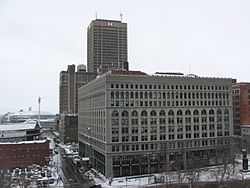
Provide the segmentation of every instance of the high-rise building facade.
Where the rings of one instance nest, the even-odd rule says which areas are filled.
[[[92,21],[88,27],[87,32],[87,68],[88,72],[92,72],[96,73],[101,74],[113,69],[128,69],[127,56],[128,56],[127,45],[127,23],[122,23],[124,22],[113,20],[109,20],[97,19]]]
[[[78,110],[78,88],[79,88],[89,82],[96,78],[96,74],[92,73],[86,72],[86,66],[80,64],[77,68],[77,72],[75,69],[75,65],[68,65],[68,67],[67,71],[61,71],[60,73],[59,94],[59,112],[60,114],[65,113],[77,114]]]
[[[233,86],[233,110],[234,128],[234,134],[237,135],[241,135],[241,127],[245,127],[249,126],[250,129],[250,83],[238,83]]]
[[[166,164],[174,165],[178,169],[186,168],[187,166],[194,165],[193,167],[221,164],[226,158],[231,156],[230,152],[234,143],[233,134],[232,85],[233,79],[192,77],[180,76],[150,76],[139,72],[121,71],[111,71],[89,83],[79,89],[79,118],[78,123],[79,155],[90,157],[91,165],[107,177],[113,177],[137,175],[155,173],[161,172]]]

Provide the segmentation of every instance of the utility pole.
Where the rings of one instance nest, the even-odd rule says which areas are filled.
[[[38,100],[38,123],[40,127],[40,109],[41,97],[39,97]]]

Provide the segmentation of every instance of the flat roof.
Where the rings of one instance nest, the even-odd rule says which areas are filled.
[[[13,144],[11,145],[16,144],[28,144],[41,143],[45,143],[48,141],[46,140],[35,140],[31,141],[27,141],[15,142],[0,142],[0,145],[4,145]]]
[[[1,124],[0,127],[0,131],[11,131],[26,130],[35,129],[35,128],[37,124],[33,122],[31,123],[27,123],[23,122],[25,123],[19,123],[5,124]]]

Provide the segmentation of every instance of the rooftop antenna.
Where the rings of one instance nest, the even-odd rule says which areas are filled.
[[[95,18],[97,19],[97,11],[95,14]]]
[[[124,14],[120,13],[120,18],[122,23],[122,19],[123,15]]]

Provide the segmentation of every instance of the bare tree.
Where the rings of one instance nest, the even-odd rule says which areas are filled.
[[[172,178],[171,170],[172,172],[172,168],[170,164],[168,163],[167,163],[163,166],[162,171],[163,173],[162,174],[164,178],[164,183],[166,188],[171,187],[172,181],[171,176]]]

